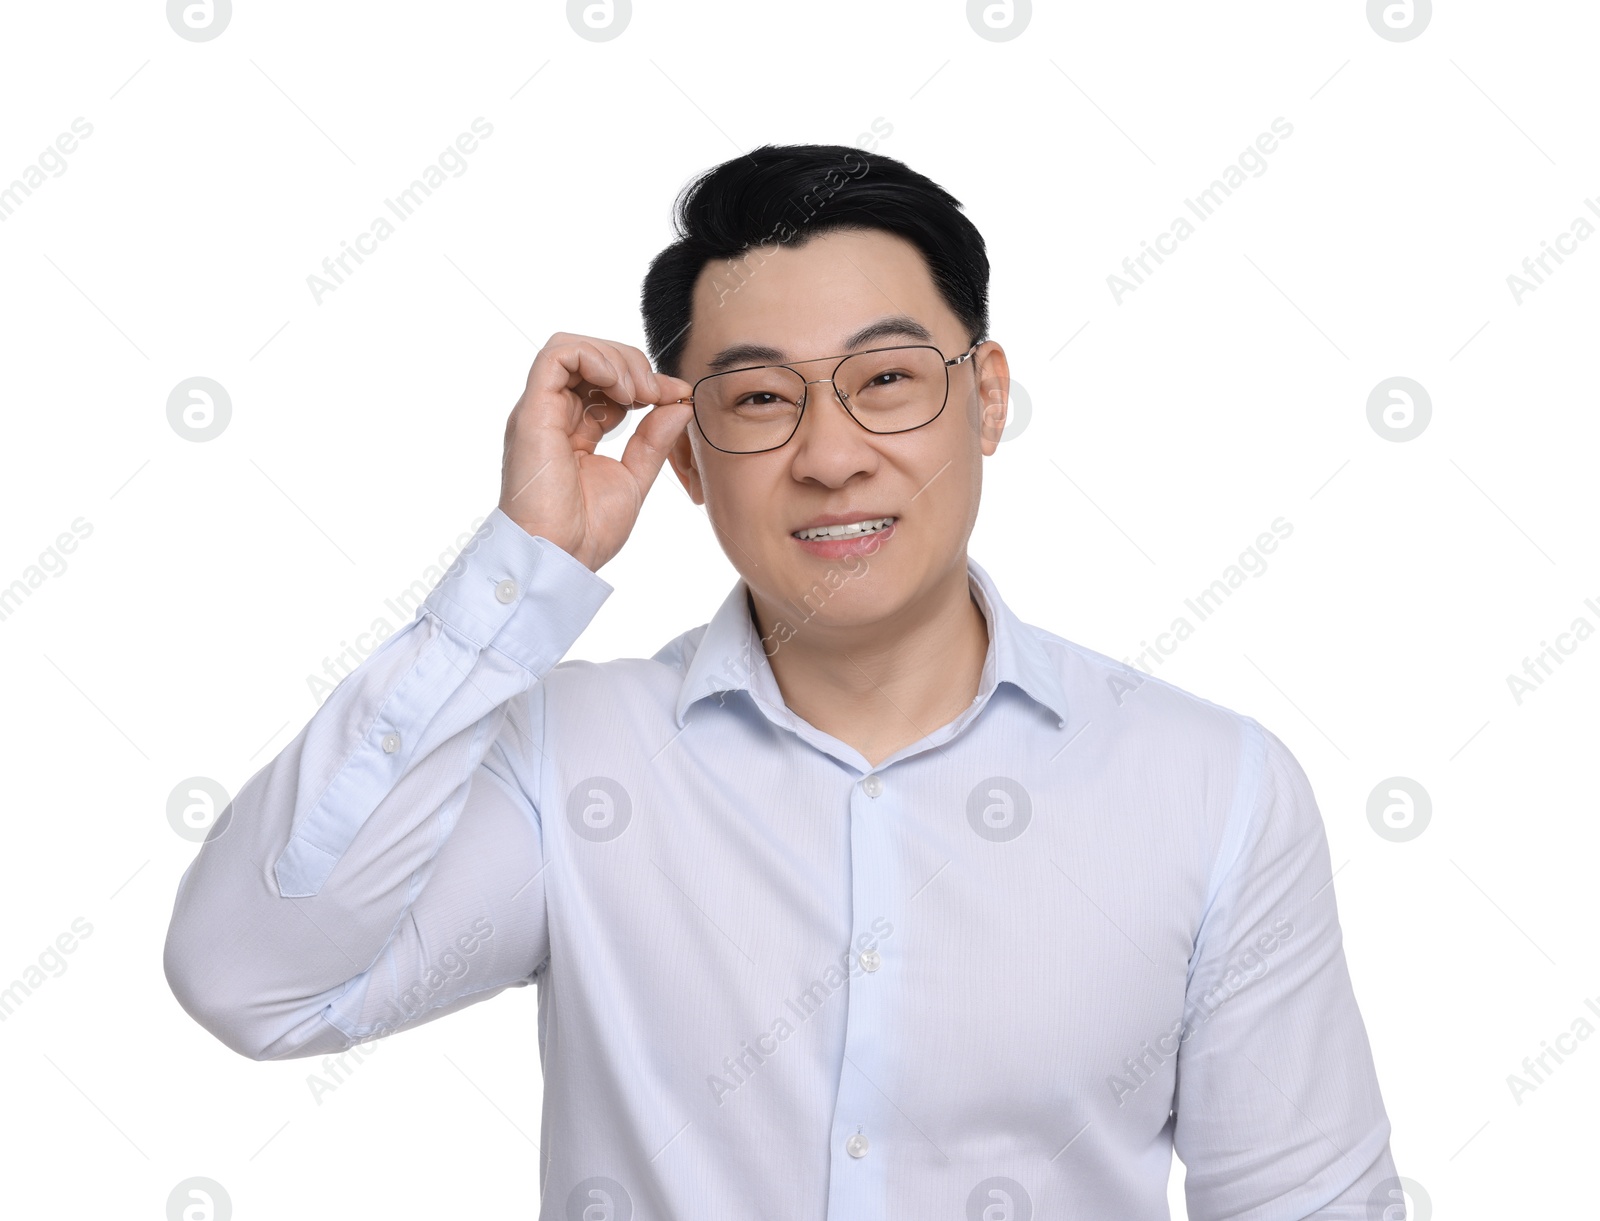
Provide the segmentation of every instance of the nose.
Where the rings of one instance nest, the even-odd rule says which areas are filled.
[[[880,457],[876,452],[873,435],[851,416],[833,379],[816,379],[806,382],[806,395],[798,428],[787,445],[790,474],[803,481],[815,481],[830,487],[841,487],[854,478],[875,470]],[[830,393],[820,387],[832,388]]]

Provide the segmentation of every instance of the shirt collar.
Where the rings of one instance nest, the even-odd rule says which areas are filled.
[[[749,612],[748,587],[741,576],[705,628],[697,650],[686,668],[675,710],[676,724],[683,728],[688,708],[702,698],[722,692],[744,690],[776,707],[785,707],[762,642]],[[1058,671],[1033,628],[1019,620],[1002,599],[993,580],[969,554],[967,558],[969,586],[988,626],[989,641],[976,702],[985,704],[1000,682],[1009,682],[1056,715],[1063,724],[1068,718],[1067,701]]]

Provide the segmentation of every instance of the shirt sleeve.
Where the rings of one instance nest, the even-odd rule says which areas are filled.
[[[1178,1055],[1174,1144],[1186,1168],[1186,1203],[1192,1221],[1301,1221],[1308,1218],[1369,1221],[1368,1200],[1395,1172],[1389,1145],[1390,1129],[1342,947],[1324,825],[1304,772],[1280,739],[1246,717],[1239,790],[1224,833],[1191,963]]]
[[[256,1061],[319,1055],[417,1025],[533,980],[549,957],[537,788],[543,740],[543,676],[564,656],[613,588],[553,542],[529,534],[496,507],[410,621],[382,643],[341,681],[292,742],[245,784],[219,817],[180,881],[163,954],[166,979],[183,1009],[228,1047]]]

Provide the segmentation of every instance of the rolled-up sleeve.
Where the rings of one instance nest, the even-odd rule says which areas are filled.
[[[1280,739],[1246,717],[1238,791],[1223,834],[1191,962],[1177,1072],[1174,1144],[1186,1168],[1186,1200],[1191,1221],[1299,1221],[1309,1218],[1369,1221],[1368,1201],[1395,1172],[1389,1146],[1390,1127],[1344,955],[1324,824],[1304,772]]]
[[[325,1054],[428,1021],[532,979],[549,956],[537,791],[544,709],[541,677],[560,660],[613,588],[554,543],[527,533],[496,508],[416,613],[344,678],[291,743],[240,788],[180,880],[163,956],[167,980],[183,1009],[227,1046],[250,1058],[264,1060]]]

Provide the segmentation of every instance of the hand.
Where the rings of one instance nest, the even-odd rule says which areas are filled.
[[[630,345],[561,331],[551,336],[532,363],[523,394],[511,412],[505,434],[500,509],[529,534],[544,537],[596,571],[621,550],[669,450],[693,418],[693,405],[672,403],[691,394],[691,384],[652,370],[646,354]],[[594,453],[597,444],[636,405],[653,405],[627,442],[619,460]]]

